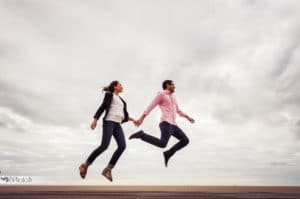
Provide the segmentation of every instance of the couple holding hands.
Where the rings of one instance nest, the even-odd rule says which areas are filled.
[[[118,147],[113,154],[107,166],[102,170],[102,175],[112,182],[112,170],[116,164],[119,158],[125,149],[126,145],[124,133],[120,124],[130,121],[132,121],[137,127],[141,125],[146,116],[158,105],[161,110],[161,121],[159,125],[161,132],[161,137],[157,138],[146,133],[142,130],[139,131],[130,135],[129,139],[138,139],[158,147],[165,148],[171,136],[175,136],[179,141],[167,151],[163,152],[164,161],[166,168],[170,158],[175,154],[175,152],[186,146],[189,142],[188,138],[182,130],[176,125],[176,113],[193,123],[195,120],[180,110],[173,94],[175,90],[175,86],[172,80],[165,80],[162,84],[163,91],[159,92],[138,120],[136,120],[130,117],[127,111],[127,107],[126,102],[118,95],[122,92],[123,88],[119,81],[112,81],[109,86],[102,88],[106,92],[102,103],[95,114],[91,125],[91,129],[95,129],[97,125],[98,120],[105,110],[105,114],[103,118],[103,131],[101,144],[91,153],[84,163],[81,164],[79,168],[80,176],[84,179],[86,175],[88,168],[99,155],[105,151],[108,147],[112,136],[114,137],[117,143]]]

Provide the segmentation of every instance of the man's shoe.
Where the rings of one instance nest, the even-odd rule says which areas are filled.
[[[164,160],[165,166],[167,167],[168,166],[168,162],[170,157],[171,156],[167,155],[167,152],[163,152]]]
[[[137,140],[137,138],[141,138],[144,134],[145,133],[141,130],[131,135],[129,138],[130,139],[136,138]]]

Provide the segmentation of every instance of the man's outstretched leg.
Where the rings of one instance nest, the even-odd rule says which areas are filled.
[[[159,126],[161,131],[161,135],[160,139],[157,138],[148,134],[143,131],[140,131],[131,135],[129,138],[130,139],[139,139],[143,140],[143,141],[162,148],[166,147],[167,144],[170,138],[170,137],[174,131],[174,129],[173,125],[172,125],[167,122],[164,121],[159,124]]]
[[[173,125],[174,126],[174,130],[172,135],[178,139],[180,141],[178,142],[168,150],[164,152],[163,153],[165,164],[166,168],[168,163],[168,162],[171,157],[179,150],[186,146],[189,142],[189,140],[188,138],[182,130],[177,126]]]

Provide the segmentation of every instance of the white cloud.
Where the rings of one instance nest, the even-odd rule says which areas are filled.
[[[130,114],[137,118],[161,87],[162,79],[173,79],[177,87],[176,95],[182,109],[196,119],[194,126],[179,117],[178,122],[190,138],[191,144],[172,158],[169,169],[163,168],[162,150],[136,141],[127,141],[127,148],[114,172],[118,184],[155,184],[158,177],[161,184],[171,184],[177,181],[184,184],[260,184],[295,185],[299,184],[299,119],[299,61],[300,57],[299,40],[300,25],[298,12],[300,5],[298,1],[168,1],[164,2],[114,1],[107,2],[93,1],[0,1],[0,13],[2,30],[0,36],[0,107],[1,149],[2,173],[42,175],[50,182],[61,177],[65,182],[80,183],[106,183],[99,179],[99,169],[105,166],[116,146],[114,142],[89,171],[88,182],[83,182],[79,179],[78,166],[101,141],[101,123],[93,134],[88,130],[90,121],[102,98],[100,88],[116,78],[125,86],[123,96],[127,101]],[[142,128],[156,136],[160,135],[158,125],[160,112],[156,109],[146,120]],[[125,124],[124,130],[127,137],[137,130],[132,124]],[[173,138],[167,147],[176,142]]]

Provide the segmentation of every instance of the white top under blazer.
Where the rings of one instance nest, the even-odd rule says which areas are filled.
[[[124,110],[124,105],[122,101],[119,96],[118,96],[114,94],[113,93],[113,97],[112,101],[111,106],[107,115],[105,119],[105,120],[112,121],[119,123],[121,123],[123,121],[124,117],[124,113],[123,108]]]

